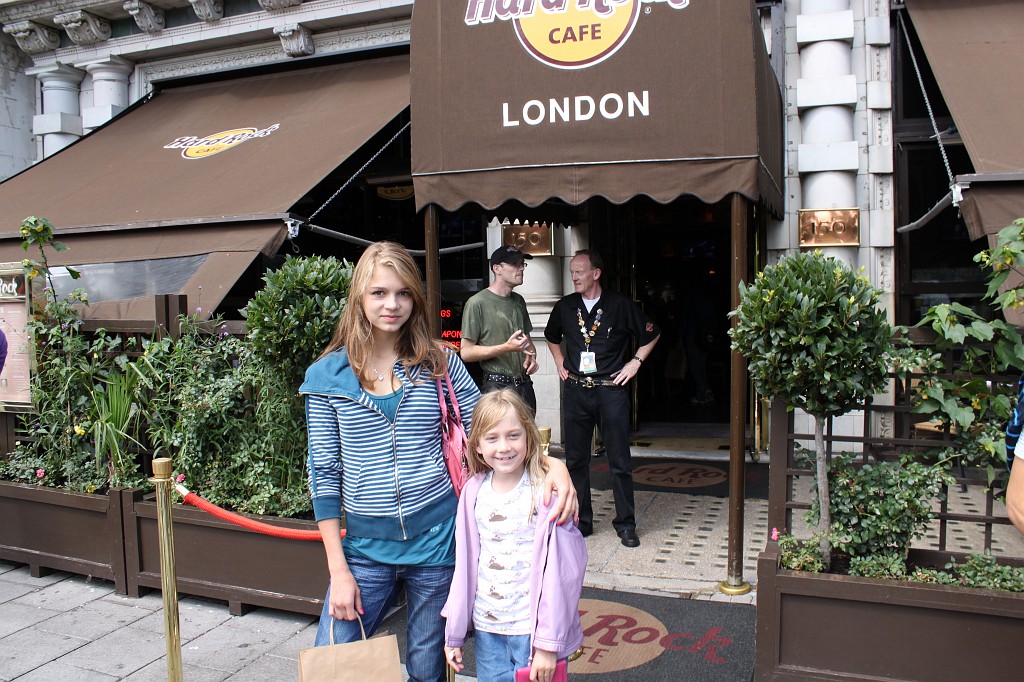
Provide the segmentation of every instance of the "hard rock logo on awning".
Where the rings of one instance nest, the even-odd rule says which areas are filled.
[[[618,51],[629,39],[644,5],[663,4],[674,9],[682,9],[689,5],[690,0],[468,0],[465,23],[471,26],[497,20],[511,21],[519,41],[527,52],[543,63],[559,69],[582,69],[600,63]]]
[[[260,129],[250,127],[233,129],[212,134],[201,138],[196,136],[183,136],[164,146],[165,149],[182,149],[181,156],[187,159],[199,159],[208,157],[227,150],[249,140],[265,137],[269,135],[280,128],[280,124],[274,124],[266,128]]]

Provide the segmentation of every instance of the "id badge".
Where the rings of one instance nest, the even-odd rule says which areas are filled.
[[[596,352],[582,352],[580,356],[580,374],[587,374],[594,373],[597,371],[596,362]]]

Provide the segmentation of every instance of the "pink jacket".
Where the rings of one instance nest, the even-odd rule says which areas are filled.
[[[576,526],[570,523],[560,526],[547,521],[551,507],[539,505],[530,584],[531,618],[534,623],[532,642],[534,648],[556,652],[560,659],[576,651],[584,643],[578,608],[587,562],[586,542]],[[486,474],[478,474],[469,480],[462,492],[456,519],[456,566],[448,599],[441,613],[446,619],[445,644],[450,647],[463,647],[468,632],[473,626],[472,617],[477,585],[477,570],[480,546],[479,535],[473,512],[479,490]]]

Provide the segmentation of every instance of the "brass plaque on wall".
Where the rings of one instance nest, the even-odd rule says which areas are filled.
[[[847,209],[805,210],[798,211],[799,221],[799,244],[801,248],[825,246],[860,246],[859,208],[849,208]]]
[[[550,255],[554,253],[554,242],[551,228],[547,222],[542,223],[536,222],[531,225],[529,222],[520,223],[517,221],[510,224],[506,223],[502,225],[502,236],[504,245],[514,247],[527,254],[536,255]]]

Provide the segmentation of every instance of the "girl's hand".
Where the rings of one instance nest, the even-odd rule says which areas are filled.
[[[352,621],[357,619],[357,615],[363,615],[360,591],[353,576],[350,572],[346,571],[331,576],[329,614],[336,619]]]
[[[557,656],[555,652],[550,652],[534,648],[530,677],[531,682],[551,682],[557,662]]]
[[[548,465],[548,471],[544,481],[543,492],[543,500],[545,505],[550,503],[552,492],[557,491],[558,495],[556,502],[548,521],[557,521],[558,525],[562,525],[570,520],[578,521],[579,504],[576,491],[573,485],[566,464],[552,457],[548,457],[546,461]]]
[[[456,672],[460,672],[464,669],[463,660],[463,655],[462,650],[459,646],[454,648],[445,646],[445,657],[447,665],[452,668]]]

